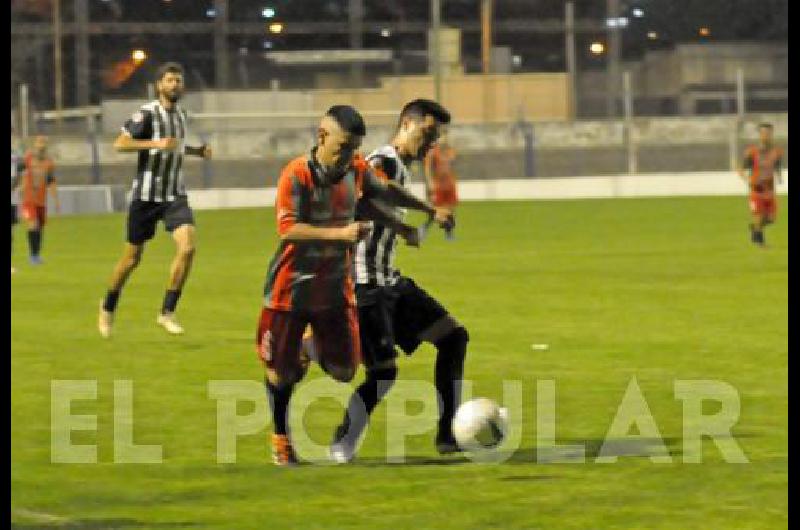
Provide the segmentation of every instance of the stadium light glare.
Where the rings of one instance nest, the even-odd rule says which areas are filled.
[[[710,36],[710,29],[707,27],[701,27],[699,30],[699,35],[703,37],[707,37]]]
[[[274,8],[270,7],[264,7],[262,11],[262,17],[267,19],[272,18],[275,16],[276,12]]]
[[[632,9],[632,15],[637,18],[641,18],[644,17],[644,10],[640,8],[636,8]]]
[[[614,17],[612,18],[607,18],[605,22],[607,28],[626,28],[629,24],[629,19],[626,17]]]
[[[217,17],[216,16],[216,9],[212,8],[208,8],[205,13],[206,17],[211,18]]]
[[[604,53],[605,49],[605,47],[603,43],[599,42],[593,42],[590,46],[590,52],[595,55],[600,55]]]
[[[380,33],[382,37],[383,37],[387,38],[391,36],[391,31],[387,28],[382,28]]]
[[[658,37],[658,33],[654,31],[649,31],[647,34],[647,38],[651,40],[656,40]]]
[[[268,26],[269,32],[275,34],[279,34],[283,32],[284,27],[282,23],[275,22],[277,23],[273,23]]]
[[[147,55],[145,51],[141,49],[137,49],[132,51],[131,56],[132,60],[136,63],[138,64],[146,60],[147,59]]]

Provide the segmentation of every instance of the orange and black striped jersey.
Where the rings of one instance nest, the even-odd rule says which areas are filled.
[[[270,264],[265,285],[265,307],[276,310],[300,312],[321,310],[356,305],[354,289],[351,273],[352,246],[343,242],[308,241],[300,243],[282,241]],[[376,182],[364,158],[356,156],[346,174],[336,182],[327,182],[323,170],[314,160],[314,151],[311,155],[295,158],[283,170],[278,181],[276,203],[277,229],[280,236],[285,235],[297,222],[319,227],[342,227],[354,221],[357,201],[367,187]]]
[[[770,147],[766,148],[756,145],[750,145],[745,151],[745,155],[743,164],[743,168],[749,172],[749,181],[751,191],[755,193],[773,193],[775,185],[775,176],[780,176],[781,166],[783,155],[783,150],[778,147]]]

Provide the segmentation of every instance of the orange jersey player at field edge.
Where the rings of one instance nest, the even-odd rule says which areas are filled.
[[[763,123],[758,126],[759,134],[759,144],[748,146],[745,151],[743,163],[739,173],[742,178],[747,180],[749,188],[749,205],[752,218],[750,223],[751,241],[761,247],[765,246],[764,228],[775,221],[777,210],[777,202],[775,190],[775,184],[776,178],[780,184],[783,153],[781,148],[774,145],[772,123]]]
[[[27,225],[31,264],[37,265],[42,263],[40,255],[43,231],[47,218],[47,200],[48,190],[52,197],[55,211],[58,211],[60,207],[58,199],[54,172],[55,166],[53,160],[47,155],[47,137],[38,135],[34,140],[32,149],[24,155],[24,168],[20,184],[22,199],[22,215]]]

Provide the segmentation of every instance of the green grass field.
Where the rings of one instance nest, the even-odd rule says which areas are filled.
[[[672,199],[472,203],[461,207],[455,243],[434,232],[422,250],[402,248],[397,258],[402,270],[440,299],[468,327],[471,337],[466,373],[476,395],[503,399],[503,380],[522,381],[522,447],[505,464],[491,465],[438,457],[433,448],[434,418],[423,413],[415,425],[430,431],[407,438],[407,464],[386,464],[387,404],[379,406],[358,460],[347,467],[308,465],[292,469],[274,468],[267,453],[266,430],[238,438],[237,463],[217,464],[216,401],[208,395],[211,380],[261,381],[261,370],[252,346],[266,265],[275,247],[273,210],[197,212],[199,239],[197,261],[178,311],[188,334],[172,338],[155,325],[173,244],[160,232],[122,296],[113,339],[101,340],[95,328],[97,306],[123,238],[124,216],[53,218],[44,239],[44,266],[33,268],[26,261],[23,229],[17,226],[14,259],[18,273],[11,278],[12,386],[11,510],[14,528],[343,528],[574,528],[745,529],[788,526],[787,211],[784,199],[778,224],[767,230],[768,250],[753,248],[748,241],[745,198],[678,198]],[[742,413],[732,433],[751,463],[727,463],[712,440],[704,440],[702,464],[684,463],[682,401],[675,397],[674,380],[721,380],[738,389]],[[98,430],[73,432],[72,443],[97,445],[97,464],[51,464],[51,380],[97,380],[98,399],[74,401],[71,414],[95,414]],[[594,462],[630,380],[635,376],[674,462],[653,463],[644,444],[623,444],[616,464]],[[163,447],[162,464],[114,463],[114,380],[132,380],[134,387],[134,441]],[[555,463],[536,454],[536,380],[556,381],[558,443],[585,444],[586,463]],[[315,442],[325,444],[341,414],[340,404],[328,397],[314,403],[303,420]],[[427,346],[400,363],[400,379],[432,381],[433,351]],[[242,401],[237,413],[250,414],[257,405]],[[408,403],[407,415],[419,414],[422,404]],[[709,401],[703,412],[712,415],[721,406]],[[315,365],[305,381],[324,377]],[[534,342],[550,344],[547,351],[533,350]]]

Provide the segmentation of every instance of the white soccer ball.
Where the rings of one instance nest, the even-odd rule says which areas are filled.
[[[478,452],[495,448],[500,445],[506,436],[508,429],[507,409],[501,407],[491,399],[485,398],[476,398],[462,404],[458,409],[453,419],[452,428],[453,434],[460,447],[468,451]]]

